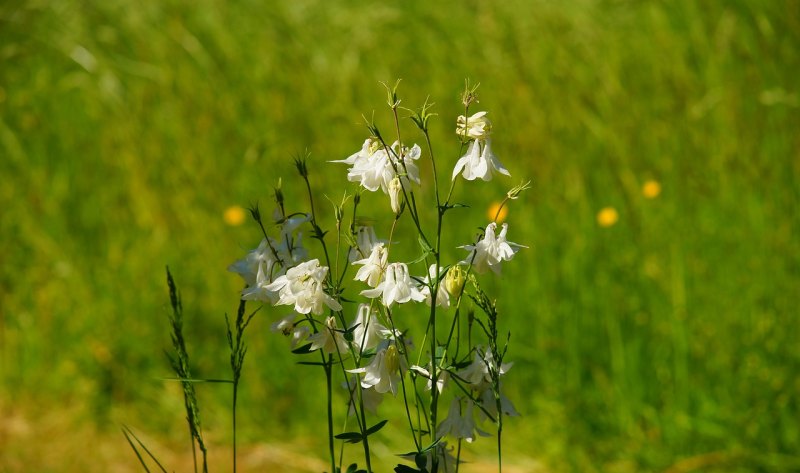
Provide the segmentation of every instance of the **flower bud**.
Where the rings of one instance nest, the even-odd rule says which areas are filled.
[[[391,207],[393,212],[397,215],[399,215],[402,209],[403,205],[403,189],[399,177],[394,177],[390,182],[388,187]]]
[[[452,297],[458,297],[465,283],[465,277],[463,269],[460,265],[453,265],[448,271],[444,281],[444,287],[451,296]]]

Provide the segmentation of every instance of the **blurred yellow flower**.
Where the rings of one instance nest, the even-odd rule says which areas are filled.
[[[619,217],[618,213],[616,209],[612,207],[605,207],[598,212],[597,217],[597,221],[600,226],[605,227],[609,227],[613,225],[618,221]]]
[[[508,213],[508,207],[503,205],[502,209],[500,208],[501,204],[500,202],[494,202],[487,208],[487,216],[490,221],[495,221],[499,223],[504,221]]]
[[[660,194],[661,190],[661,186],[658,181],[652,180],[647,180],[644,184],[642,188],[642,192],[645,198],[652,199],[656,197]]]
[[[229,207],[224,211],[223,218],[226,224],[233,226],[238,226],[244,223],[246,216],[246,212],[242,207],[234,205]]]

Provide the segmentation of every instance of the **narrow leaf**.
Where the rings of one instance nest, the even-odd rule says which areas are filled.
[[[380,430],[388,421],[389,420],[382,420],[368,429],[364,434],[368,436],[373,434]]]

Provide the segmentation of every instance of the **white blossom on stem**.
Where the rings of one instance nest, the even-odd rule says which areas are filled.
[[[405,360],[396,347],[395,343],[387,340],[382,342],[372,360],[368,366],[350,370],[347,372],[364,374],[361,384],[363,388],[374,388],[376,392],[381,393],[391,392],[395,396],[400,386],[400,378],[405,370]]]
[[[485,411],[479,409],[479,418],[484,421],[487,418],[486,411],[493,418],[497,418],[497,406],[493,389],[489,387],[481,393],[480,399],[481,405]],[[511,401],[501,391],[499,395],[500,406],[502,413],[507,416],[518,416],[520,415]]]
[[[438,392],[441,394],[448,381],[450,378],[449,372],[445,370],[437,370],[437,381],[436,383]],[[427,369],[417,365],[412,365],[409,369],[414,371],[418,373],[427,379],[426,390],[431,390],[432,386],[432,378],[431,374]]]
[[[278,261],[270,248],[270,244],[274,247],[276,243],[273,240],[264,238],[257,248],[248,252],[244,258],[236,261],[228,267],[229,271],[239,274],[248,286],[256,286],[258,275],[260,269],[266,276],[272,273],[273,267]]]
[[[361,389],[362,402],[365,409],[369,412],[376,414],[378,407],[383,400],[384,394],[378,392],[372,388],[365,388],[361,387],[357,375],[350,377],[349,386],[350,393],[349,400],[349,406],[348,415],[352,416],[357,413],[358,397],[358,389]],[[345,389],[348,389],[348,382],[343,382],[342,384]]]
[[[457,439],[464,439],[471,443],[475,440],[476,433],[482,436],[488,436],[489,434],[478,429],[475,422],[473,412],[473,401],[467,400],[463,416],[461,412],[461,399],[455,398],[451,403],[447,417],[440,424],[437,429],[437,436],[441,437],[449,435]]]
[[[356,272],[355,280],[366,282],[369,286],[374,288],[378,286],[387,267],[388,257],[388,252],[382,243],[377,243],[373,248],[368,258],[355,261],[351,264],[358,265],[364,265]]]
[[[348,353],[348,344],[343,335],[338,329],[335,317],[331,316],[326,319],[325,324],[318,332],[309,336],[308,340],[311,344],[310,350],[313,351],[319,349],[328,354],[334,354],[339,353],[343,355]]]
[[[391,335],[391,331],[377,321],[376,311],[367,304],[361,303],[358,308],[356,318],[350,326],[353,331],[353,343],[362,351],[374,348],[382,341],[386,339]]]
[[[470,251],[469,255],[460,264],[468,265],[471,263],[473,267],[478,273],[482,273],[486,272],[487,268],[499,275],[501,262],[510,260],[520,248],[525,248],[525,246],[507,241],[507,233],[508,225],[504,223],[499,235],[495,234],[497,223],[492,222],[487,225],[483,239],[474,245],[467,245],[460,247]]]
[[[474,140],[469,145],[466,154],[458,160],[453,171],[452,178],[454,181],[459,173],[467,180],[481,179],[484,181],[490,181],[495,172],[510,176],[508,171],[497,158],[491,150],[491,145],[490,140]]]
[[[481,391],[491,386],[492,379],[490,369],[496,370],[499,376],[504,375],[512,367],[513,363],[504,363],[498,368],[491,350],[483,350],[480,346],[476,348],[473,362],[465,368],[457,373],[458,378],[469,384],[471,388],[477,391]]]
[[[352,182],[358,182],[366,189],[374,192],[380,188],[384,193],[389,193],[390,182],[397,176],[406,181],[412,181],[419,184],[419,172],[415,162],[421,155],[421,148],[415,144],[410,149],[397,142],[387,149],[373,139],[368,139],[363,145],[361,150],[344,160],[331,161],[352,165],[348,172],[348,180]]]
[[[464,139],[485,140],[489,135],[491,131],[491,123],[486,116],[489,113],[485,111],[480,111],[469,117],[461,115],[457,118],[457,126],[456,133]]]
[[[336,312],[342,309],[340,303],[324,292],[323,287],[328,268],[319,264],[319,260],[315,259],[300,264],[290,269],[283,275],[275,279],[275,281],[265,287],[266,290],[278,293],[279,299],[275,305],[294,305],[295,310],[302,314],[312,313],[320,316],[324,310],[323,304]]]
[[[423,279],[423,283],[420,287],[420,291],[426,296],[426,303],[430,306],[432,301],[431,292],[429,285],[432,281],[438,278],[440,279],[445,271],[445,268],[440,266],[439,277],[436,276],[436,265],[434,264],[429,266],[428,275]],[[439,283],[436,298],[436,305],[446,309],[450,308],[450,296],[445,287],[444,281],[442,279]]]
[[[387,266],[384,277],[378,286],[373,289],[363,290],[360,294],[370,298],[382,296],[381,300],[385,307],[390,307],[396,303],[405,303],[412,300],[419,302],[425,300],[425,295],[417,288],[418,284],[410,277],[407,265],[404,263],[392,263]]]
[[[356,231],[356,247],[352,248],[348,258],[350,262],[369,257],[375,245],[386,242],[378,239],[372,226],[359,226]]]
[[[293,313],[271,324],[271,331],[278,333],[282,333],[284,336],[291,337],[291,344],[292,348],[296,347],[298,343],[307,337],[309,333],[309,329],[307,325],[298,326],[295,322],[298,313]]]

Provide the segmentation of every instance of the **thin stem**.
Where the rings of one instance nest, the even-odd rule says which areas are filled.
[[[329,448],[329,452],[331,464],[331,471],[336,472],[336,461],[334,445],[333,420],[332,397],[331,357],[329,356],[327,361],[325,362],[324,367],[326,378],[327,415]],[[323,353],[323,361],[325,361],[325,357]]]

